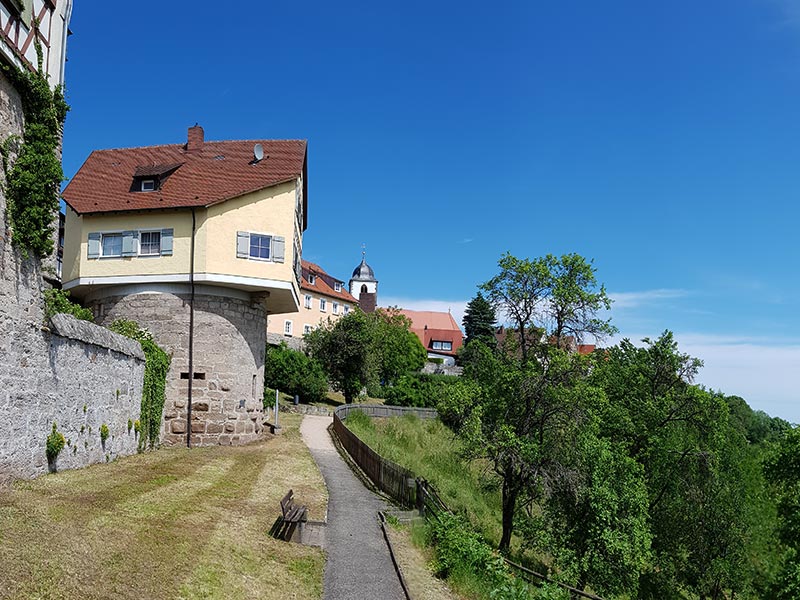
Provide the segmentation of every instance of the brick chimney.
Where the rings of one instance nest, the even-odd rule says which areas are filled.
[[[196,153],[202,151],[204,140],[204,131],[202,127],[197,124],[194,126],[188,128],[188,140],[186,146],[186,151],[189,153]]]

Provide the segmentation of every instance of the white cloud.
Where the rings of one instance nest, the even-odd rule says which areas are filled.
[[[612,309],[624,309],[637,308],[653,304],[660,301],[686,297],[690,292],[680,289],[674,289],[665,288],[631,292],[610,292],[608,296],[613,300]]]
[[[396,297],[381,297],[379,303],[383,306],[397,306],[401,308],[412,310],[427,311],[450,312],[458,325],[461,328],[467,300],[452,300],[420,299],[415,299]]]

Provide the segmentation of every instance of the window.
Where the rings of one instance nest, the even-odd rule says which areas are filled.
[[[332,305],[332,310],[333,314],[339,314],[339,303],[337,302],[333,302]]]
[[[342,284],[339,282],[335,282],[334,287],[335,291],[337,292],[341,292],[342,290]]]
[[[141,182],[141,191],[145,192],[150,191],[155,191],[155,180],[151,179],[143,179]]]
[[[239,231],[237,234],[237,241],[236,252],[237,258],[283,263],[285,258],[285,237],[262,233],[255,233]]]
[[[432,349],[437,350],[452,351],[452,342],[448,341],[432,341]]]
[[[320,310],[320,311],[325,312],[326,310],[326,299],[322,298],[321,297],[319,302]]]
[[[122,255],[122,245],[123,237],[121,233],[117,233],[113,234],[102,234],[101,256],[105,257],[114,256],[118,257]]]
[[[304,304],[306,309],[311,309],[312,307],[312,296],[310,295],[305,295],[305,304]]]
[[[303,333],[306,334],[310,333],[312,330],[312,326],[308,324],[305,324],[303,329]]]
[[[350,306],[348,305],[344,305],[343,313],[345,316],[349,314],[350,308]]]
[[[139,246],[139,255],[161,255],[161,231],[145,231],[140,233],[139,238],[140,241]]]
[[[308,283],[311,285],[315,285],[316,280],[316,276],[313,274],[309,273],[308,278]]]
[[[251,258],[270,259],[271,240],[271,236],[256,234],[250,234],[250,240],[249,255]]]
[[[284,335],[288,336],[292,336],[292,334],[293,322],[290,320],[286,320],[284,324]]]
[[[173,242],[174,232],[172,228],[156,230],[131,230],[119,232],[92,232],[88,234],[88,242],[87,246],[89,259],[95,259],[109,257],[164,256],[173,255]]]

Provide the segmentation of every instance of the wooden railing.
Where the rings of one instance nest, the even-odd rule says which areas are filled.
[[[453,513],[431,484],[403,467],[380,456],[346,427],[343,421],[351,411],[359,410],[372,417],[387,417],[414,414],[420,418],[437,418],[436,409],[382,406],[378,405],[344,405],[334,410],[333,421],[333,429],[341,445],[376,487],[384,492],[401,505],[408,508],[416,508],[423,517],[440,519],[442,513]],[[569,591],[572,595],[592,600],[605,600],[598,596],[572,587],[566,584],[552,580],[544,575],[504,558],[506,565],[519,577],[532,584],[537,580],[555,584]]]

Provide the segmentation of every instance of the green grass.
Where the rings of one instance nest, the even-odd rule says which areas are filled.
[[[279,512],[279,501],[289,488],[310,508],[311,518],[324,518],[327,499],[322,479],[297,430],[301,418],[289,414],[282,422],[285,433],[271,440],[241,447],[171,448],[121,459],[112,463],[15,482],[10,489],[0,492],[0,598],[153,598],[284,598],[288,588],[299,598],[320,598],[324,560],[321,550],[275,540],[266,535]]]
[[[477,461],[470,462],[464,459],[461,444],[452,431],[438,420],[422,420],[413,415],[384,419],[372,419],[360,412],[354,412],[348,418],[346,424],[356,435],[381,455],[409,469],[432,483],[450,509],[464,514],[489,543],[496,545],[501,537],[501,500],[497,480]]]

